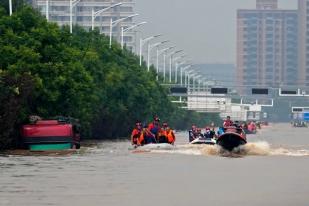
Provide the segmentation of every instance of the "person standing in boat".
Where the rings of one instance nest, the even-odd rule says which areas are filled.
[[[156,115],[155,114],[153,122],[148,125],[148,130],[156,137],[154,138],[158,138],[159,133],[161,129],[160,124],[160,120],[158,116]]]
[[[134,145],[138,145],[138,143],[141,144],[141,142],[139,140],[141,136],[142,132],[142,125],[140,121],[137,121],[135,125],[135,127],[132,132],[131,135],[131,144]]]
[[[230,117],[231,116],[227,116],[226,120],[224,121],[223,126],[224,128],[233,126],[233,122]]]

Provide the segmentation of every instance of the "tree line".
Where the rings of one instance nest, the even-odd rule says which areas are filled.
[[[94,138],[112,138],[128,136],[136,120],[144,122],[149,122],[156,113],[164,121],[168,121],[173,128],[180,129],[185,129],[193,123],[203,126],[211,121],[220,121],[218,115],[204,114],[183,110],[172,104],[168,96],[168,89],[160,85],[156,78],[155,69],[152,67],[149,73],[144,62],[140,67],[138,56],[126,49],[122,50],[118,42],[113,42],[113,47],[109,49],[109,39],[97,30],[89,32],[78,26],[74,27],[74,33],[70,34],[68,27],[59,28],[55,23],[47,22],[45,18],[37,11],[30,7],[22,4],[15,8],[13,15],[9,17],[7,5],[0,4],[0,131],[0,150],[17,145],[20,126],[27,121],[29,115],[36,115],[46,118],[62,115],[79,119],[82,126],[83,137]]]

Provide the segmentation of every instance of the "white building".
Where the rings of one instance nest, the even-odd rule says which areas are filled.
[[[262,116],[262,106],[272,106],[272,104],[266,105],[256,102],[248,104],[241,101],[240,103],[233,103],[232,98],[228,96],[224,95],[214,95],[208,92],[204,92],[200,91],[201,92],[189,92],[187,99],[187,110],[193,110],[198,112],[215,113],[219,113],[220,117],[224,119],[229,116],[234,120],[242,121],[253,120],[261,120]]]
[[[94,26],[99,29],[101,33],[109,36],[110,28],[110,19],[116,20],[134,14],[134,4],[133,0],[80,0],[78,4],[73,8],[73,25],[77,24],[78,25],[83,27],[87,30],[91,30],[92,22],[92,10],[97,11],[108,7],[114,4],[121,2],[123,3],[122,5],[111,9],[103,13],[99,16],[95,18]],[[70,0],[32,0],[32,5],[37,8],[41,11],[42,15],[46,16],[46,2],[48,2],[49,8],[48,6],[49,13],[48,17],[49,21],[55,22],[61,26],[70,24]],[[133,25],[133,20],[134,19],[130,18],[118,24],[118,25],[113,28],[113,38],[120,42],[121,34],[121,27],[127,27]],[[128,48],[133,51],[135,50],[135,31],[131,32],[126,32],[124,37],[124,41]]]

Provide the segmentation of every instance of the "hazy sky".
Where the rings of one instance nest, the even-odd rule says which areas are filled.
[[[180,49],[184,49],[187,54],[192,59],[194,63],[235,63],[236,59],[236,10],[239,8],[255,8],[255,0],[135,0],[136,4],[135,11],[140,14],[137,21],[146,21],[149,23],[142,27],[143,37],[160,33],[164,34],[163,40],[167,39],[173,42],[169,44],[175,45]],[[297,0],[279,0],[279,8],[297,9]]]

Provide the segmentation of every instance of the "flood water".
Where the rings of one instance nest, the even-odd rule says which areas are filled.
[[[224,205],[235,206],[245,205],[252,206],[289,206],[293,205],[302,206],[309,206],[309,128],[293,128],[287,124],[277,124],[263,129],[256,135],[248,136],[249,145],[241,149],[241,155],[235,155],[223,154],[217,147],[203,146],[186,146],[186,133],[177,133],[178,140],[176,147],[164,146],[160,148],[149,146],[137,151],[129,150],[129,142],[102,142],[92,146],[82,148],[78,154],[62,156],[0,156],[0,206],[42,206],[49,205],[72,206],[109,206],[113,205],[122,206],[137,206],[141,205],[152,206],[162,205],[173,206],[203,205],[218,206]]]

